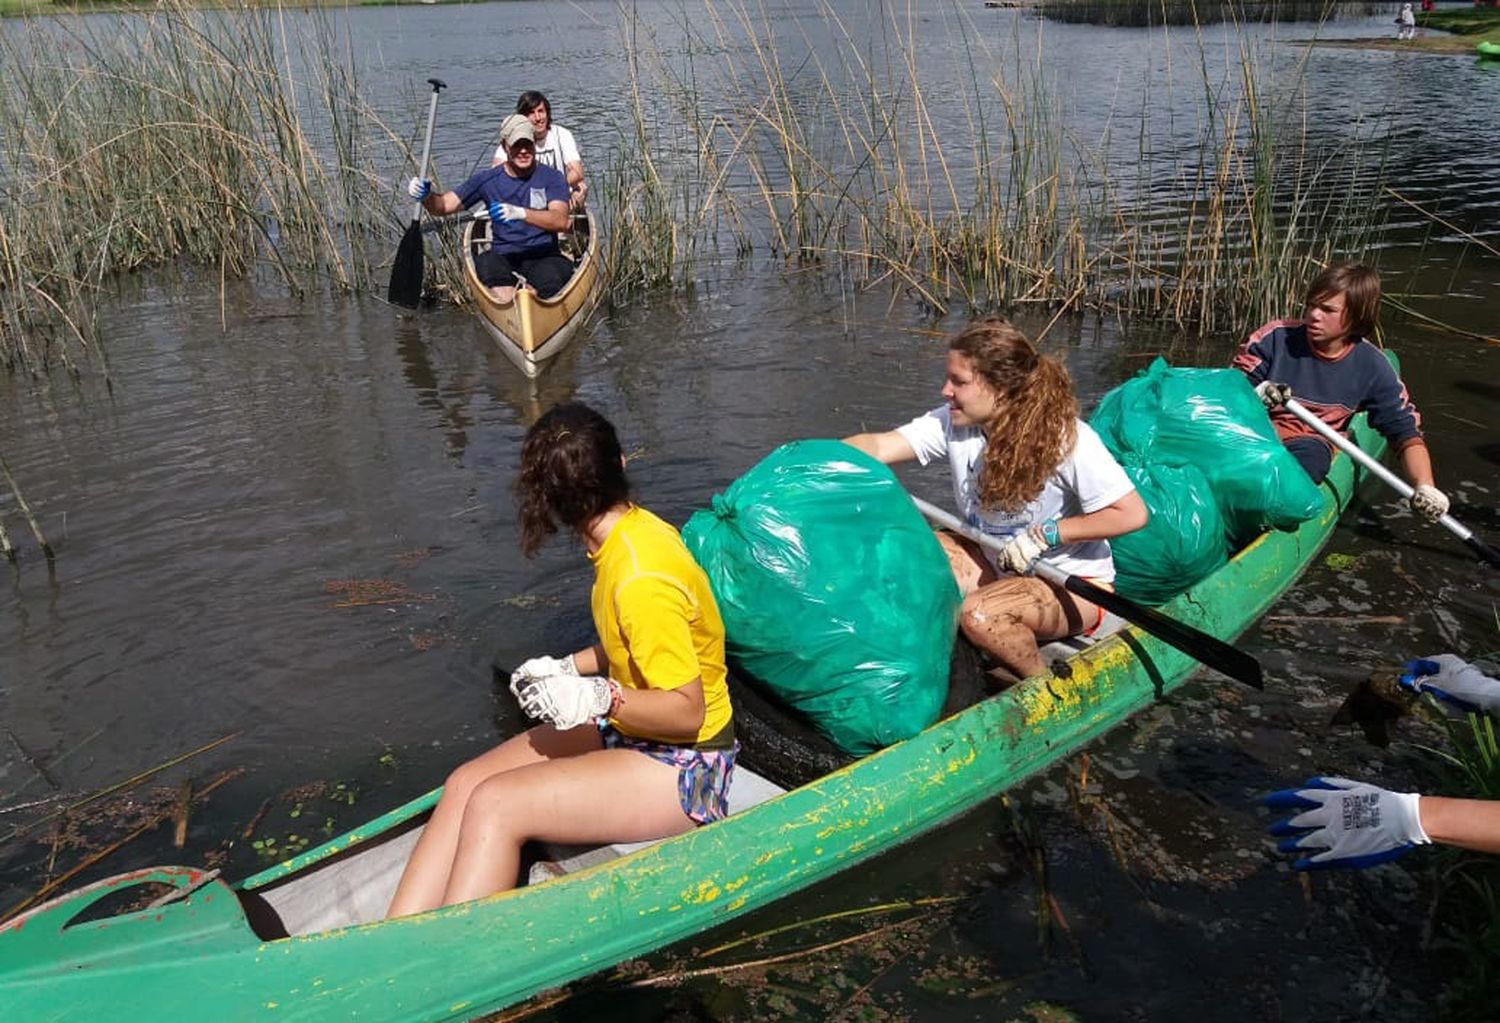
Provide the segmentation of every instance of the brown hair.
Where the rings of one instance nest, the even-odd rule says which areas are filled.
[[[622,462],[621,449],[615,429],[604,416],[583,403],[565,403],[550,409],[528,430],[522,445],[521,460],[515,487],[522,552],[528,557],[535,555],[548,537],[564,527],[579,533],[593,520],[617,505],[628,502],[630,490]]]
[[[998,399],[995,417],[983,426],[987,441],[979,483],[981,505],[1014,513],[1039,496],[1048,478],[1075,447],[1078,406],[1068,373],[1059,361],[1037,352],[1020,331],[1005,320],[991,317],[970,324],[950,342],[949,349],[971,358],[975,371],[994,391]]]
[[[1340,293],[1345,297],[1345,320],[1351,337],[1364,338],[1373,335],[1377,326],[1381,294],[1381,283],[1378,271],[1367,265],[1355,262],[1339,262],[1329,266],[1309,284],[1304,305],[1311,305],[1318,300]]]

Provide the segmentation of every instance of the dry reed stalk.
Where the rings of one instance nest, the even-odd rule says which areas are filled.
[[[3,454],[0,452],[0,471],[11,491],[18,508],[21,512],[39,546],[49,561],[53,560],[54,553],[41,528],[40,524],[21,491]]]
[[[123,780],[96,791],[52,813],[13,829],[0,838],[0,844],[26,835],[40,826],[92,803],[101,798],[133,787],[163,771],[194,758],[242,735],[242,731],[235,731]]]
[[[118,840],[84,859],[64,873],[49,880],[32,893],[0,914],[0,923],[10,919],[41,900],[79,874],[107,858],[122,848],[159,826],[173,814],[172,808],[158,812],[149,820]],[[229,781],[243,774],[245,769],[241,767],[225,771],[199,789],[194,799],[201,800]]]

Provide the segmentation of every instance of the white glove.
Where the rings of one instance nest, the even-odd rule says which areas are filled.
[[[430,180],[412,177],[407,185],[407,194],[413,199],[419,201],[423,200],[432,192],[432,184]]]
[[[1403,856],[1414,845],[1431,843],[1420,823],[1418,793],[1397,793],[1345,778],[1310,778],[1305,788],[1274,792],[1264,800],[1267,806],[1283,809],[1300,809],[1304,811],[1273,825],[1272,835],[1292,836],[1277,845],[1281,852],[1321,851],[1293,862],[1293,869],[1304,870],[1331,867],[1363,868]]]
[[[1027,530],[1023,530],[1015,535],[997,554],[998,566],[1017,575],[1027,575],[1036,561],[1046,551],[1046,546]]]
[[[530,717],[548,723],[561,730],[578,727],[608,713],[613,701],[613,692],[609,679],[599,676],[554,675],[538,678],[526,678],[519,683],[517,695],[522,711]]]
[[[1440,654],[1408,662],[1399,679],[1400,684],[1419,693],[1427,693],[1464,711],[1474,711],[1500,717],[1500,682],[1481,673],[1477,668],[1453,654]]]
[[[1261,402],[1268,411],[1284,406],[1293,396],[1290,386],[1284,383],[1269,380],[1265,380],[1255,387],[1255,391]]]
[[[526,208],[516,205],[492,200],[488,205],[488,212],[491,220],[495,222],[510,222],[525,219]]]
[[[522,681],[556,675],[578,676],[574,655],[570,654],[562,658],[543,656],[531,658],[521,664],[510,676],[510,691],[519,698],[518,686]]]
[[[1435,522],[1449,511],[1450,503],[1446,495],[1434,486],[1424,484],[1415,487],[1409,501],[1411,509],[1429,522]]]

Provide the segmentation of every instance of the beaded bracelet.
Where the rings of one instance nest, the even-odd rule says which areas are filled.
[[[611,678],[608,682],[611,692],[611,701],[606,716],[612,718],[616,715],[622,703],[623,697],[623,691],[620,683]]]

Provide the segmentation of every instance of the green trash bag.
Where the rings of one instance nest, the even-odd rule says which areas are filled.
[[[1120,461],[1151,514],[1146,527],[1110,540],[1116,573],[1114,584],[1119,594],[1146,604],[1159,605],[1183,592],[1227,562],[1224,521],[1208,480],[1195,466],[1173,466],[1133,463],[1133,456],[1127,455]]]
[[[1233,369],[1171,368],[1159,357],[1146,370],[1107,393],[1089,421],[1118,460],[1128,455],[1138,465],[1195,466],[1208,480],[1225,521],[1227,541],[1235,548],[1266,528],[1289,529],[1316,516],[1322,510],[1322,497],[1317,487],[1279,440],[1264,408],[1243,374]]]
[[[933,533],[888,468],[854,448],[833,440],[802,440],[779,447],[694,514],[681,531],[684,541],[708,576],[725,623],[729,656],[736,670],[806,716],[831,741],[850,754],[864,754],[912,736],[936,720],[944,702],[960,598],[946,558]]]

